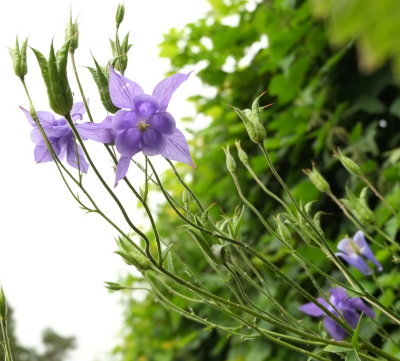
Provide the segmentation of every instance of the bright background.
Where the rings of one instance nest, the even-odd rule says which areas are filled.
[[[29,36],[29,45],[47,54],[51,39],[54,38],[56,48],[60,47],[64,39],[64,29],[72,5],[73,16],[78,15],[80,26],[79,48],[76,55],[78,66],[91,65],[90,50],[102,65],[112,57],[107,38],[114,37],[114,17],[118,1],[103,2],[84,0],[78,2],[47,0],[16,0],[7,4],[7,11],[0,12],[0,99],[2,112],[0,152],[2,171],[0,182],[0,281],[15,312],[17,335],[22,345],[38,347],[42,330],[47,326],[64,336],[77,336],[78,348],[70,357],[76,360],[101,360],[113,346],[122,322],[118,293],[109,293],[102,282],[117,280],[119,275],[126,273],[127,269],[120,258],[114,254],[115,246],[113,239],[117,233],[96,215],[84,215],[67,192],[52,164],[35,164],[33,157],[34,144],[30,140],[30,127],[17,106],[28,106],[21,84],[13,72],[7,46],[14,46],[16,33],[21,41]],[[140,84],[149,92],[156,83],[163,78],[168,68],[168,60],[159,59],[157,45],[162,41],[162,34],[172,27],[179,27],[202,16],[209,8],[204,0],[146,0],[126,3],[125,19],[120,32],[123,35],[130,30],[133,47],[126,75]],[[37,110],[49,110],[46,95],[33,54],[28,51],[29,62],[27,82]],[[188,95],[198,93],[200,84],[194,75],[174,96],[170,109],[176,118],[193,115],[193,108],[184,100]],[[100,100],[88,70],[80,69],[86,92],[93,106],[96,120],[100,121],[106,115],[96,104]],[[77,88],[72,81],[73,90],[77,93]]]

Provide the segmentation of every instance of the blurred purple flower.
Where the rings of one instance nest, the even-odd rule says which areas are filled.
[[[339,242],[337,247],[341,252],[336,253],[336,256],[340,257],[348,263],[356,268],[361,272],[366,275],[370,275],[373,273],[362,256],[376,265],[378,271],[382,271],[382,267],[373,254],[366,240],[362,231],[357,231],[352,239],[348,238],[343,239]]]
[[[72,131],[65,118],[56,119],[53,113],[42,111],[37,111],[37,117],[44,130],[55,153],[60,160],[66,157],[68,164],[75,168],[78,168],[78,160],[81,172],[87,173],[89,166],[85,158],[81,146],[75,142],[75,138]],[[85,108],[83,102],[75,103],[71,111],[71,117],[80,135],[84,140],[89,139],[95,140],[104,143],[110,143],[113,139],[110,125],[107,126],[105,122],[99,124],[95,123],[85,123],[77,124],[76,122],[82,119],[85,112]],[[53,158],[48,149],[38,127],[28,111],[21,107],[21,109],[25,114],[29,122],[33,127],[31,134],[32,139],[36,145],[34,151],[34,155],[36,162],[40,163],[52,161]]]
[[[317,298],[318,302],[335,315],[339,317],[338,311],[350,325],[354,330],[356,327],[360,317],[359,313],[363,312],[367,317],[374,317],[375,313],[359,298],[350,298],[342,287],[330,289],[330,295],[329,300],[330,304],[322,298]],[[334,339],[339,341],[344,339],[347,335],[347,332],[331,318],[319,307],[313,303],[308,303],[303,305],[299,309],[303,312],[314,317],[324,317],[323,323],[326,330]]]
[[[121,109],[115,113],[112,123],[112,128],[115,138],[115,145],[121,156],[117,165],[115,185],[126,175],[132,156],[141,151],[147,156],[160,155],[168,159],[185,163],[194,166],[185,137],[176,127],[175,121],[171,114],[166,111],[171,97],[175,90],[191,75],[178,73],[167,78],[157,84],[153,91],[152,95],[147,95],[137,83],[119,74],[110,66],[109,91],[113,104]]]

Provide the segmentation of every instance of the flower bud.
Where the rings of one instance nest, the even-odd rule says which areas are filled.
[[[73,23],[72,18],[72,14],[70,14],[70,18],[65,31],[65,42],[70,42],[69,52],[74,53],[77,48],[78,48],[79,40],[79,31],[78,27],[77,18]]]
[[[303,172],[308,176],[310,180],[318,190],[325,193],[330,191],[330,187],[329,184],[318,171],[315,167],[315,165],[313,162],[312,166],[312,170],[308,169],[304,169]]]
[[[231,156],[229,147],[228,145],[225,149],[224,147],[224,151],[226,155],[226,163],[227,167],[230,172],[234,172],[236,168],[236,163],[233,157]]]
[[[20,49],[18,38],[17,36],[14,49],[10,48],[9,47],[9,52],[13,62],[14,73],[20,78],[23,79],[24,77],[27,73],[27,66],[26,55],[27,43],[28,39],[25,40]]]
[[[122,22],[124,18],[125,9],[123,4],[119,4],[117,8],[116,15],[116,22],[117,28],[119,27]]]
[[[1,322],[7,319],[7,301],[2,287],[0,287],[0,320]]]
[[[105,69],[100,66],[93,56],[93,60],[95,64],[95,68],[89,67],[88,68],[91,73],[94,80],[97,86],[101,101],[105,109],[112,114],[116,113],[119,109],[112,103],[111,98],[109,92],[109,84],[107,68]]]
[[[128,265],[132,265],[136,267],[139,271],[144,271],[150,268],[150,261],[144,256],[130,243],[126,239],[122,238],[118,238],[117,243],[120,248],[119,250],[115,252],[117,254],[121,256]]]
[[[73,104],[73,98],[67,76],[67,63],[70,41],[67,41],[59,51],[55,55],[53,44],[51,44],[49,58],[48,60],[38,51],[32,48],[38,61],[47,90],[50,106],[54,112],[65,117],[71,111]]]
[[[133,44],[129,44],[129,33],[127,33],[124,38],[122,42],[121,42],[117,38],[118,43],[117,43],[110,39],[110,43],[112,51],[113,56],[114,58],[112,64],[115,69],[119,71],[123,74],[127,67],[128,61],[128,53],[132,45]]]
[[[105,282],[107,290],[108,289],[114,291],[118,291],[123,289],[126,288],[117,283],[111,282]]]
[[[241,162],[246,165],[249,164],[248,160],[248,156],[246,152],[241,148],[240,141],[235,141],[235,144],[238,152],[238,156]]]
[[[236,107],[232,107],[241,119],[245,126],[249,136],[252,141],[258,144],[262,143],[266,138],[266,133],[261,117],[261,111],[264,107],[259,107],[259,100],[263,93],[255,99],[252,104],[252,109],[246,109],[242,110]]]
[[[362,175],[360,168],[357,163],[356,163],[350,158],[346,156],[338,149],[338,151],[334,153],[334,156],[338,158],[342,165],[352,174],[358,175],[358,176]]]
[[[375,218],[374,214],[368,205],[366,196],[367,186],[361,192],[359,197],[353,194],[350,190],[346,189],[347,198],[341,200],[351,212],[363,223],[368,224],[372,224],[375,222]]]

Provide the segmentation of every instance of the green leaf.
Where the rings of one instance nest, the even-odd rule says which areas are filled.
[[[358,350],[359,344],[358,346],[358,341],[360,329],[360,326],[362,321],[363,313],[361,313],[360,318],[359,318],[357,326],[352,336],[352,337],[351,341],[353,346],[355,350]]]
[[[358,353],[355,349],[353,350],[347,354],[346,359],[345,357],[345,361],[362,361],[359,355],[358,354]]]
[[[50,80],[48,66],[47,60],[41,52],[33,48],[31,48],[35,55],[37,59],[39,66],[41,70],[42,76],[44,80],[47,87],[51,86],[50,85]]]

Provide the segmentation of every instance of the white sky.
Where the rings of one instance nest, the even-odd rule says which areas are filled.
[[[0,99],[2,120],[0,150],[2,173],[0,182],[0,280],[15,311],[18,337],[23,344],[37,347],[43,328],[50,327],[63,335],[73,335],[78,337],[79,348],[70,358],[76,360],[104,360],[107,352],[115,345],[115,336],[123,323],[118,293],[109,293],[103,285],[103,281],[113,281],[128,270],[118,256],[114,255],[115,245],[113,239],[117,233],[96,215],[84,215],[75,202],[68,194],[52,164],[35,164],[33,157],[34,146],[30,138],[31,128],[17,106],[28,106],[21,85],[13,73],[7,46],[13,46],[17,33],[21,40],[28,36],[30,45],[47,55],[50,42],[54,36],[56,48],[62,44],[65,24],[69,15],[70,1],[58,0],[13,0],[4,5],[0,15]],[[133,44],[127,76],[136,81],[149,93],[168,69],[168,61],[159,59],[157,45],[162,39],[161,34],[172,27],[179,27],[202,16],[209,9],[205,0],[148,0],[126,2],[126,12],[121,34],[130,31]],[[90,49],[102,65],[110,58],[108,39],[114,32],[114,18],[117,1],[107,1],[81,0],[72,3],[73,13],[80,16],[80,46],[77,53],[77,65],[91,65]],[[49,110],[46,95],[33,54],[28,52],[29,62],[27,81],[37,110]],[[193,76],[175,95],[169,108],[176,118],[193,114],[193,109],[185,100],[186,96],[199,92],[200,82]],[[106,115],[96,103],[100,102],[88,71],[81,69],[85,89],[93,107],[96,120],[101,120]],[[113,175],[106,161],[101,163],[112,184]],[[90,149],[99,153],[100,145],[92,144]],[[96,186],[96,182],[89,177],[88,184]],[[101,196],[101,203],[108,207],[107,201]],[[130,197],[121,189],[117,189],[123,196]],[[110,205],[111,214],[115,214]]]

